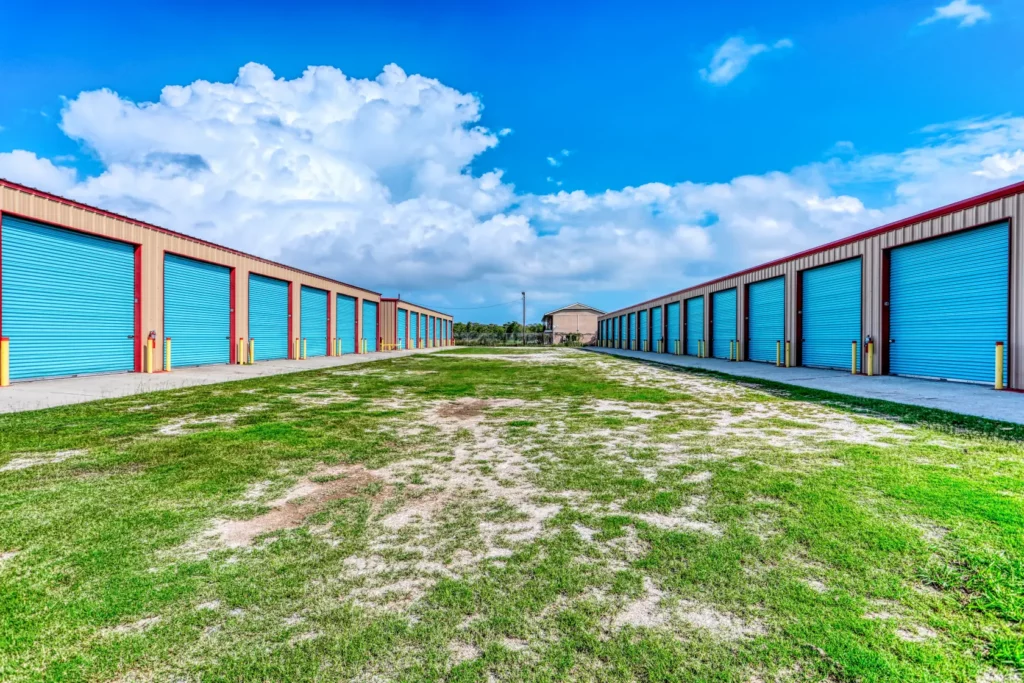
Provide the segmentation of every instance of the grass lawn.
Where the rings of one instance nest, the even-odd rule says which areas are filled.
[[[5,681],[556,681],[1017,681],[1024,666],[1024,435],[1022,429],[940,413],[677,370],[573,350],[470,349],[0,416],[0,680]]]

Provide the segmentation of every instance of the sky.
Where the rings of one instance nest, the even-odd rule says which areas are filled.
[[[6,36],[0,47],[0,177],[452,313],[459,320],[501,322],[519,318],[519,291],[527,291],[529,318],[578,300],[609,311],[1024,179],[1024,63],[1011,48],[1024,33],[1024,3],[989,0],[680,3],[565,2],[469,3],[303,3],[300,9],[264,2],[82,4],[59,1],[5,7]]]

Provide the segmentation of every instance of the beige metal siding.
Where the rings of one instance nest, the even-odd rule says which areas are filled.
[[[378,332],[384,344],[392,345],[397,343],[396,340],[396,301],[390,300],[382,299],[380,305],[379,313],[380,325]]]
[[[862,257],[862,329],[865,336],[870,335],[876,342],[881,339],[883,299],[882,264],[884,251],[891,248],[963,230],[1008,220],[1010,224],[1010,243],[1009,354],[1010,387],[1024,389],[1024,297],[1021,290],[1024,285],[1024,231],[1021,227],[1021,219],[1024,214],[1024,192],[976,204],[878,234],[867,235],[862,239],[706,285],[699,285],[681,292],[601,316],[601,320],[648,308],[736,287],[738,291],[737,305],[740,319],[745,310],[746,284],[781,275],[786,276],[786,333],[791,341],[798,337],[796,288],[798,272],[855,257]],[[873,371],[879,375],[883,366],[882,346],[877,343]],[[737,336],[745,343],[745,325],[738,319]],[[710,309],[705,299],[705,319]]]

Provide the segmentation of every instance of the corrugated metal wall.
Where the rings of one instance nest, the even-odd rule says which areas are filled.
[[[974,227],[1009,221],[1011,228],[1009,302],[1009,349],[1008,354],[1010,387],[1024,389],[1024,232],[1021,221],[1024,217],[1024,190],[1014,185],[1012,194],[975,200],[936,215],[903,224],[883,232],[873,232],[858,239],[714,281],[606,314],[601,318],[632,314],[641,309],[737,287],[739,310],[745,310],[745,285],[775,276],[786,276],[786,335],[790,341],[797,336],[796,274],[802,270],[859,256],[863,259],[862,335],[881,340],[883,300],[883,253],[891,248]],[[881,374],[884,351],[883,345],[877,345],[874,357],[874,373]]]
[[[330,291],[332,300],[340,293],[364,301],[378,302],[381,298],[378,293],[319,276],[175,233],[4,181],[0,181],[0,215],[11,218],[22,218],[126,243],[132,248],[139,247],[138,282],[140,290],[138,319],[133,321],[140,339],[133,342],[133,367],[141,370],[141,341],[152,331],[160,342],[167,336],[164,326],[164,254],[173,254],[221,265],[232,269],[235,283],[231,325],[231,361],[234,359],[237,338],[247,336],[249,328],[249,273],[291,282],[289,340],[299,336],[301,327],[301,287],[306,286]],[[154,358],[156,369],[163,368],[163,353],[155,353]],[[4,325],[0,311],[0,326]],[[362,337],[362,329],[355,332]]]
[[[384,344],[391,345],[397,344],[397,301],[393,299],[382,299],[380,303],[380,328],[379,335],[382,339]]]

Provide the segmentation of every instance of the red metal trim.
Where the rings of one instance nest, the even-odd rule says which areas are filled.
[[[796,287],[795,296],[796,312],[797,316],[795,329],[796,333],[795,337],[791,342],[792,367],[797,367],[802,366],[803,312],[802,314],[803,298],[803,277],[805,270],[796,271]]]
[[[381,296],[378,292],[306,271],[214,243],[108,211],[43,191],[0,178],[0,187],[6,187],[52,201],[125,222],[144,228],[216,249],[302,274],[338,284],[357,290]],[[39,220],[33,217],[25,217],[30,220]]]
[[[362,311],[364,300],[360,298],[356,298],[355,305],[355,323],[354,327],[355,331],[355,353],[361,355],[362,351],[360,342]]]
[[[890,371],[889,353],[890,349],[890,303],[891,297],[890,293],[891,281],[891,248],[882,249],[881,278],[882,282],[881,295],[882,304],[881,311],[881,324],[880,337],[877,341],[877,348],[879,352],[880,374],[888,375]]]
[[[714,302],[713,293],[708,293],[704,295],[705,299],[704,304],[706,325],[705,348],[706,357],[713,358],[715,357],[713,350],[714,332],[713,324],[714,306]]]
[[[236,336],[237,330],[236,279],[236,268],[231,267],[229,277],[229,335],[230,339],[229,358],[229,363],[234,364],[238,362],[237,353]]]
[[[288,320],[287,324],[288,334],[288,359],[297,360],[294,356],[294,338],[295,333],[294,324],[294,307],[293,303],[294,285],[294,281],[288,281]]]
[[[332,342],[332,323],[333,319],[332,312],[332,299],[336,299],[336,293],[328,290],[327,305],[327,327],[326,331],[327,339],[327,356],[329,357],[333,355]]]
[[[789,262],[903,228],[913,224],[933,219],[954,212],[1001,199],[1024,192],[1024,181],[965,199],[875,228],[865,231],[819,246],[749,268],[638,303],[632,306],[642,306],[648,303],[712,285],[753,272]],[[628,307],[605,315],[611,315],[633,307]],[[1008,220],[1002,217],[998,222]]]
[[[3,316],[3,275],[2,262],[3,226],[3,218],[4,212],[0,210],[0,338],[2,338],[2,332],[3,328],[2,324]]]
[[[740,341],[741,349],[741,358],[744,360],[749,360],[749,314],[750,310],[749,303],[749,288],[752,283],[748,283],[744,286],[743,309],[742,313],[743,319],[741,323],[742,327],[742,337]]]
[[[139,342],[143,340],[142,321],[142,245],[135,245],[134,254],[134,295],[135,299],[134,306],[134,329],[133,340],[134,372],[143,372],[142,362],[143,362],[141,345]]]

